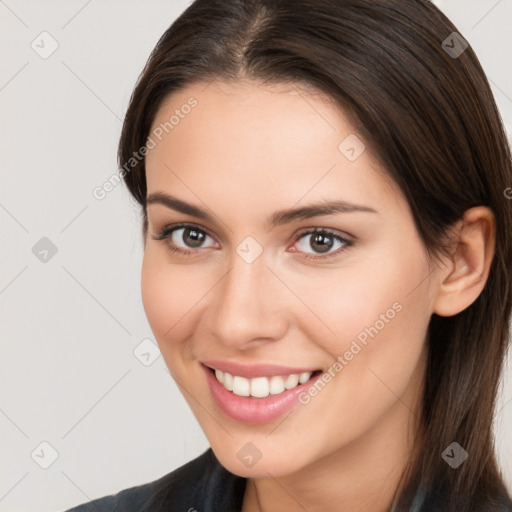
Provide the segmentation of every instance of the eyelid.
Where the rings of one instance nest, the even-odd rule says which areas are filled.
[[[342,243],[342,247],[334,251],[323,254],[319,253],[309,253],[295,250],[291,252],[303,252],[303,259],[314,260],[324,260],[329,258],[338,256],[350,248],[354,243],[357,238],[352,235],[346,234],[334,229],[316,226],[318,227],[302,228],[298,233],[294,235],[293,242],[294,245],[299,242],[304,235],[313,235],[316,233],[324,233],[330,235]]]
[[[191,222],[180,222],[182,223],[168,224],[165,225],[161,228],[157,229],[157,236],[153,239],[162,239],[157,237],[168,234],[173,231],[182,228],[195,228],[205,233],[213,239],[217,237],[211,233],[208,228],[206,228],[198,224]],[[318,232],[316,231],[330,233],[346,240],[347,241],[355,241],[356,237],[346,232],[342,232],[336,229],[316,226],[315,226],[301,228],[292,238],[294,240],[307,233]]]
[[[295,240],[302,235],[307,234],[311,234],[317,232],[326,233],[331,234],[338,237],[351,242],[355,241],[356,237],[346,232],[331,228],[314,226],[314,227],[301,228],[294,236]]]
[[[293,246],[305,235],[312,235],[318,232],[328,234],[344,243],[344,246],[334,252],[323,254],[305,253],[303,259],[320,260],[338,255],[351,247],[356,239],[353,235],[330,228],[315,226],[302,228],[292,236]],[[185,228],[196,229],[204,233],[211,238],[216,241],[216,237],[210,233],[208,229],[192,222],[180,222],[182,223],[168,224],[157,230],[157,234],[151,236],[155,240],[162,240],[166,241],[174,231]],[[174,247],[167,243],[170,250],[181,254],[190,255],[194,253],[200,253],[200,250],[205,248],[193,249],[184,249],[180,247]],[[303,253],[304,252],[295,250],[290,252]]]
[[[180,222],[182,223],[168,224],[164,225],[163,227],[156,230],[156,234],[152,235],[153,240],[165,240],[170,237],[171,233],[180,229],[185,229],[183,228],[195,229],[204,233],[211,238],[216,241],[216,237],[207,229],[197,224],[190,222]],[[198,252],[198,250],[190,249],[191,252]]]

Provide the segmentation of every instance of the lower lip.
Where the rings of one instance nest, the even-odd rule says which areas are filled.
[[[205,372],[208,385],[214,400],[220,409],[228,416],[237,421],[248,424],[263,424],[268,423],[282,416],[294,407],[298,402],[299,395],[304,392],[321,376],[321,372],[303,384],[300,384],[294,388],[275,395],[270,395],[264,398],[238,396],[232,392],[227,390],[217,379],[212,371],[204,365],[201,366]]]

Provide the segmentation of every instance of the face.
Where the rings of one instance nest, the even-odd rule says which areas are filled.
[[[152,125],[154,148],[147,154],[148,228],[142,271],[142,297],[147,317],[167,365],[221,463],[235,474],[252,477],[287,475],[348,452],[349,448],[400,426],[410,414],[424,377],[425,337],[434,302],[429,263],[406,202],[340,109],[324,96],[293,87],[217,82],[208,85],[196,83],[170,96],[161,107]],[[333,202],[341,208],[319,211],[312,209]],[[301,209],[301,215],[282,213]]]

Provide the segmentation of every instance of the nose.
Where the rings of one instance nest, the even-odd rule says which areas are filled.
[[[248,263],[234,251],[230,261],[231,265],[227,272],[215,288],[210,300],[209,315],[209,327],[211,335],[221,344],[240,350],[247,350],[259,345],[283,338],[288,327],[289,317],[289,306],[291,302],[289,292],[267,265],[263,252],[255,261]]]

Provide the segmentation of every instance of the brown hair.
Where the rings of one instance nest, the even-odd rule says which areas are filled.
[[[499,380],[509,341],[509,321],[512,305],[511,273],[512,265],[512,207],[502,191],[512,184],[511,154],[489,83],[471,46],[456,57],[442,45],[457,28],[428,0],[195,0],[161,37],[145,66],[132,95],[120,139],[118,157],[120,168],[147,142],[153,119],[166,96],[194,82],[219,79],[235,81],[243,77],[262,83],[303,84],[330,95],[348,116],[401,190],[409,204],[418,231],[429,254],[434,257],[446,249],[446,230],[472,206],[486,205],[494,212],[497,226],[495,254],[485,288],[474,303],[453,317],[432,316],[428,331],[428,363],[421,412],[421,438],[397,493],[396,512],[410,512],[421,488],[427,493],[421,510],[431,510],[434,504],[444,511],[486,511],[503,502],[512,507],[496,459],[493,443],[492,423]],[[145,162],[143,158],[124,174],[125,185],[142,208],[144,239],[147,231]],[[454,440],[470,454],[462,465],[453,470],[440,455]]]

